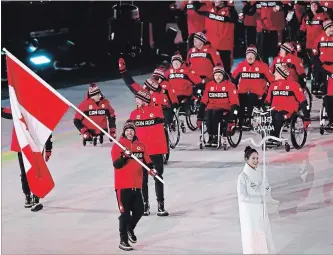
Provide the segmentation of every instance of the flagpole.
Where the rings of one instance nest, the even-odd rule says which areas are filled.
[[[3,50],[6,54],[8,56],[27,72],[38,81],[51,91],[56,95],[64,102],[78,112],[86,119],[104,134],[109,138],[123,150],[125,151],[127,149],[122,145],[114,138],[107,132],[98,125],[79,109],[50,85],[30,69],[23,63],[7,50],[7,49],[3,48]],[[152,170],[135,156],[131,153],[131,157],[135,160],[144,168],[148,171]],[[156,180],[157,178],[161,183],[165,184],[165,183],[159,176],[155,176]]]

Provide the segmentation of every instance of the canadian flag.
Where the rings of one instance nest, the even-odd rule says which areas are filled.
[[[46,86],[46,82],[40,78],[11,54],[6,53],[7,74],[9,87],[9,92],[11,108],[13,119],[14,127],[19,145],[21,149],[25,169],[30,189],[32,193],[42,198],[46,196],[54,187],[54,182],[42,154],[46,142],[60,120],[68,109],[69,105],[62,100]]]

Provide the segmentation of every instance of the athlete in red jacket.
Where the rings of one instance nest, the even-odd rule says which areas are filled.
[[[329,125],[333,126],[333,24],[332,20],[324,21],[323,26],[325,31],[319,36],[315,42],[316,47],[313,50],[314,57],[313,62],[316,67],[316,70],[318,70],[316,80],[319,80],[321,85],[321,80],[323,77],[327,77],[325,82],[323,83],[326,88],[317,86],[315,93],[322,93],[326,92],[326,95],[324,101],[327,111],[329,119]]]
[[[259,50],[264,62],[268,63],[268,59],[270,56],[275,57],[277,54],[277,47],[282,40],[282,32],[285,26],[285,22],[283,4],[281,1],[260,1],[259,5],[257,5],[257,13],[259,17],[259,21],[262,28],[262,35],[260,38],[260,42],[258,42],[258,46]]]
[[[116,118],[114,109],[111,107],[110,103],[101,93],[99,87],[95,84],[91,84],[88,89],[88,98],[81,102],[78,108],[90,118],[98,125],[103,129],[109,133],[112,137],[116,138]],[[100,135],[102,140],[103,133],[98,129],[89,121],[82,116],[78,111],[74,117],[73,121],[75,126],[80,132],[84,140],[89,141],[95,136]]]
[[[183,62],[182,56],[179,54],[175,54],[171,59],[172,66],[165,72],[165,76],[171,85],[178,99],[178,102],[181,103],[183,99],[188,98],[193,94],[194,88],[203,88],[203,81],[194,71],[189,69]]]
[[[151,97],[150,93],[145,90],[139,90],[136,94],[136,100],[137,108],[131,112],[129,119],[135,123],[137,136],[140,141],[145,144],[147,151],[151,158],[151,159],[155,166],[159,177],[163,179],[164,166],[163,161],[163,154],[168,153],[167,142],[164,127],[164,118],[161,106],[150,105]],[[168,212],[164,208],[164,187],[162,183],[155,178],[155,188],[158,204],[158,216],[169,216]],[[148,176],[146,172],[144,172],[143,181],[143,197],[145,205],[145,210],[144,215],[150,215],[150,210],[148,192]]]
[[[212,71],[214,66],[221,65],[223,66],[222,62],[220,58],[219,53],[216,49],[213,48],[209,42],[207,42],[206,36],[203,32],[198,32],[194,34],[194,47],[189,50],[187,56],[187,64],[191,70],[195,71],[197,75],[198,75],[202,78],[207,78],[211,80],[213,79]]]
[[[131,121],[127,121],[124,126],[122,135],[118,142],[126,148],[125,152],[116,144],[113,145],[111,153],[114,169],[114,185],[116,193],[119,210],[121,214],[119,218],[119,223],[120,241],[119,248],[127,251],[129,250],[133,250],[132,246],[128,243],[128,239],[133,243],[137,243],[137,238],[134,233],[134,229],[144,213],[142,194],[143,171],[147,172],[138,162],[130,156],[134,155],[151,169],[149,174],[153,176],[158,175],[151,160],[144,144],[137,139],[135,132],[135,124]]]
[[[12,131],[11,151],[17,152],[19,164],[21,172],[21,182],[22,190],[25,196],[25,203],[24,207],[27,208],[31,208],[31,211],[37,211],[42,209],[43,208],[40,202],[40,198],[35,195],[31,193],[29,185],[27,178],[25,169],[23,161],[23,158],[20,146],[17,139],[16,133],[14,127]],[[44,156],[46,163],[50,159],[52,151],[53,146],[52,137],[52,133],[46,142],[44,149]],[[4,107],[6,108],[1,107],[1,117],[5,119],[13,119],[12,113],[10,107]]]
[[[238,95],[236,87],[233,83],[226,79],[227,75],[222,66],[218,66],[213,69],[214,76],[214,80],[207,83],[202,100],[200,106],[197,118],[197,125],[200,129],[202,124],[206,110],[207,122],[207,130],[209,135],[209,139],[207,143],[208,146],[212,145],[217,147],[218,139],[218,124],[223,120],[229,124],[225,126],[221,126],[221,132],[222,130],[225,137],[226,135],[227,129],[231,127],[232,123],[232,119],[234,114],[234,110],[238,109],[239,103]]]
[[[286,80],[290,74],[289,70],[284,66],[277,66],[274,73],[276,81],[270,85],[270,86],[266,100],[266,104],[270,105],[270,107],[275,109],[272,112],[273,123],[274,127],[274,136],[279,137],[281,129],[285,120],[291,118],[293,114],[301,110],[303,111],[304,117],[304,124],[306,129],[310,123],[310,115],[307,109],[307,101],[304,95],[303,90],[299,84],[294,81]]]
[[[295,50],[292,44],[288,42],[285,42],[285,43],[281,45],[280,51],[278,56],[274,58],[270,68],[271,72],[274,73],[275,71],[276,66],[280,65],[284,65],[287,66],[290,72],[290,76],[287,78],[299,83],[303,89],[306,85],[306,77],[304,67],[301,59],[297,57],[294,53],[295,53]]]
[[[232,62],[232,54],[234,47],[234,35],[235,25],[238,21],[238,15],[236,10],[234,6],[227,3],[227,1],[215,0],[213,4],[209,2],[198,10],[198,13],[205,16],[205,28],[207,32],[207,40],[210,41],[213,47],[218,50],[226,72],[230,74]]]
[[[267,83],[272,83],[274,80],[274,76],[270,71],[266,63],[257,60],[257,48],[254,46],[249,46],[246,51],[246,59],[238,64],[232,75],[235,84],[238,85],[238,92],[240,104],[240,122],[243,126],[244,122],[244,115],[245,107],[247,107],[248,114],[249,118],[249,123],[245,126],[249,126],[251,122],[252,112],[254,106],[261,106],[263,102],[263,98],[268,88]]]

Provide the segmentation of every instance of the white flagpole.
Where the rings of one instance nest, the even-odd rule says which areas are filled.
[[[57,96],[64,102],[78,112],[92,124],[97,128],[104,134],[109,138],[123,150],[125,151],[127,149],[122,145],[115,139],[111,136],[103,129],[98,125],[79,109],[73,104],[63,96],[50,85],[30,69],[23,63],[7,50],[7,49],[3,48],[3,50],[6,54],[8,56],[27,72]],[[141,161],[135,156],[131,153],[131,157],[135,160],[143,167],[148,171],[150,171],[150,169]],[[155,176],[161,183],[165,184],[165,183],[159,176]]]

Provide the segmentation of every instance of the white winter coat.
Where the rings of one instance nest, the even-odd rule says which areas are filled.
[[[237,188],[239,209],[240,220],[242,240],[243,254],[270,254],[275,253],[275,250],[272,238],[271,230],[266,206],[264,203],[264,191],[266,196],[267,197],[271,197],[271,188],[266,181],[263,185],[263,180],[261,172],[259,169],[255,170],[247,164],[245,164],[243,171],[238,178]]]

